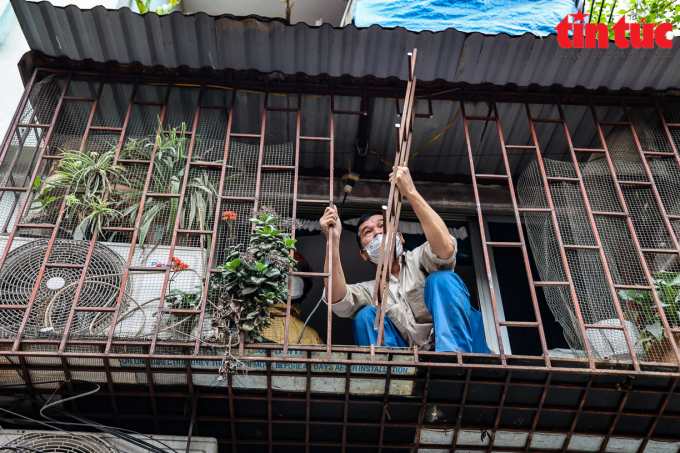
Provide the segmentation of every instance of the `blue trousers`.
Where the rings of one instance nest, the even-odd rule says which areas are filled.
[[[451,271],[439,271],[428,275],[424,290],[424,301],[433,318],[434,323],[435,351],[456,351],[459,347],[463,353],[493,353],[487,346],[484,332],[483,321],[481,313],[470,305],[470,295],[468,289],[458,275]],[[367,306],[358,312],[353,323],[353,331],[356,344],[360,346],[368,346],[376,343],[378,331],[373,328],[378,307]],[[404,340],[390,319],[386,315],[384,328],[385,336],[385,346],[392,347],[408,347],[408,343]]]

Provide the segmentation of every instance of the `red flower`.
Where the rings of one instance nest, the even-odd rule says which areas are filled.
[[[231,221],[236,220],[237,216],[237,213],[233,211],[226,211],[221,215],[223,215],[222,220],[229,221]]]
[[[178,258],[174,257],[172,257],[171,267],[171,271],[174,272],[178,272],[186,270],[190,267],[185,263]]]

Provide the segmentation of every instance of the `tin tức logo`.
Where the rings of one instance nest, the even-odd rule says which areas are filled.
[[[610,29],[606,23],[584,23],[587,15],[579,11],[578,13],[567,15],[556,27],[558,43],[562,48],[589,49],[609,47],[609,39]],[[667,22],[658,24],[652,23],[645,23],[643,18],[641,23],[631,23],[626,21],[626,16],[622,16],[611,29],[614,33],[614,42],[617,47],[623,49],[631,47],[636,49],[643,48],[654,48],[654,43],[663,48],[668,49],[672,47],[672,34],[670,40],[666,35],[673,32],[673,24]],[[569,23],[569,16],[573,17],[573,22]],[[571,31],[573,36],[568,36]]]

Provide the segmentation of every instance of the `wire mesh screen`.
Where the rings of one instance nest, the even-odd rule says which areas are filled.
[[[562,242],[566,245],[576,246],[565,251],[583,321],[586,325],[621,326],[616,304],[620,303],[626,329],[633,343],[636,356],[641,361],[659,362],[670,361],[668,340],[654,341],[662,330],[651,290],[625,290],[626,287],[649,287],[650,283],[635,247],[636,239],[642,250],[675,250],[674,245],[639,153],[633,132],[629,126],[614,126],[605,137],[614,172],[621,185],[622,200],[618,195],[608,162],[602,154],[596,154],[589,160],[580,164],[580,170],[588,199],[594,212],[594,222],[600,237],[606,261],[601,260],[583,197],[576,182],[565,181],[555,182],[549,178],[576,178],[572,162],[544,160],[545,171]],[[526,212],[524,216],[530,242],[541,279],[547,282],[563,282],[567,280],[552,218],[548,212]],[[568,287],[545,287],[544,291],[551,310],[564,330],[567,341],[577,355],[585,356],[585,344],[576,315],[576,306]],[[680,172],[674,159],[653,158],[647,161],[667,214],[678,211],[677,197]],[[622,328],[585,328],[594,358],[605,359],[630,359],[630,353]],[[631,117],[642,150],[648,152],[668,152],[670,147],[662,131],[662,125],[652,108],[632,111]],[[532,161],[518,180],[518,199],[523,208],[547,208],[548,200],[538,161]],[[677,276],[678,254],[652,253],[645,257],[653,282],[663,304],[676,297],[664,282]],[[616,303],[603,265],[607,267],[616,288]],[[677,327],[677,313],[666,313],[671,328]],[[635,239],[631,234],[622,206],[627,208]]]
[[[20,189],[0,191],[0,219],[5,236],[0,236],[0,247],[7,252],[0,267],[0,291],[4,305],[18,308],[0,310],[0,337],[46,340],[75,339],[107,340],[111,331],[115,340],[194,341],[209,327],[213,306],[202,293],[210,262],[213,268],[225,262],[227,246],[249,243],[255,207],[276,214],[284,231],[291,233],[294,149],[296,114],[288,115],[286,124],[276,126],[294,132],[260,141],[265,134],[261,113],[266,99],[263,93],[239,92],[226,88],[102,82],[101,77],[73,78],[52,75],[33,85],[0,164],[0,187]],[[65,174],[76,173],[86,164],[100,167],[109,182],[99,181],[96,187],[89,186],[93,173],[74,177],[75,184],[60,184]],[[233,104],[244,110],[231,132],[242,136],[229,137]],[[207,316],[201,329],[197,312],[206,302]],[[221,220],[223,211],[235,211],[238,218],[229,222]],[[83,198],[93,198],[98,204],[95,211]],[[109,219],[100,215],[108,210],[113,211]],[[258,120],[245,121],[249,115]]]

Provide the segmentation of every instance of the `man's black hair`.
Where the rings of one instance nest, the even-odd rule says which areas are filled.
[[[359,220],[357,224],[357,242],[361,250],[362,249],[363,251],[362,243],[361,245],[360,229],[363,223],[367,221],[372,217],[376,215],[378,215],[382,216],[382,212],[372,211],[374,212],[369,212],[362,215]]]

